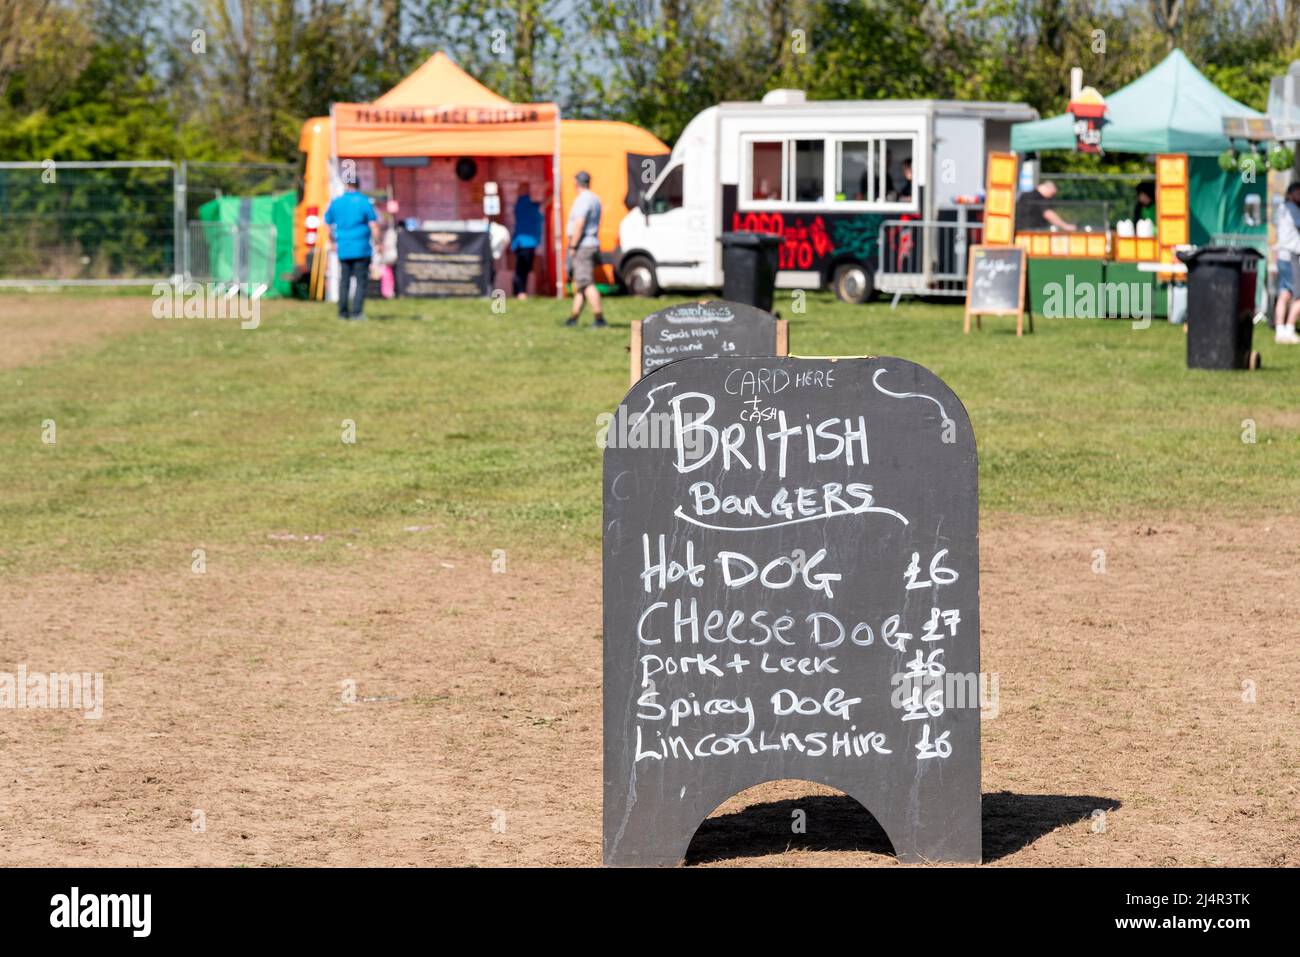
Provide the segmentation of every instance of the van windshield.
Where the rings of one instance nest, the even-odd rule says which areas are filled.
[[[656,189],[651,200],[651,213],[663,213],[681,207],[684,201],[684,164],[679,164],[666,173]]]

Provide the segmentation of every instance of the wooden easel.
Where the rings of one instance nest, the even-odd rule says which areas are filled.
[[[1015,315],[1017,321],[1016,336],[1023,336],[1026,311],[1025,307],[1027,283],[1028,257],[1022,248],[1019,277],[1017,305],[1015,309],[994,309],[971,306],[975,258],[974,251],[985,247],[972,245],[968,252],[967,275],[964,323],[964,334],[969,334],[971,327],[971,319],[974,315],[977,330],[982,330],[981,316],[986,315]],[[1030,312],[1029,317],[1029,332],[1033,332],[1033,320]],[[1010,248],[1005,246],[989,247],[999,249]]]

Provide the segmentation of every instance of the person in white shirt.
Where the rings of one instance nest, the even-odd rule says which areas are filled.
[[[1282,344],[1300,344],[1300,337],[1296,330],[1297,320],[1300,316],[1300,301],[1297,297],[1296,277],[1292,257],[1300,254],[1300,182],[1293,182],[1288,186],[1284,200],[1277,208],[1276,224],[1277,228],[1277,242],[1274,248],[1277,261],[1279,290],[1274,319],[1276,342]]]

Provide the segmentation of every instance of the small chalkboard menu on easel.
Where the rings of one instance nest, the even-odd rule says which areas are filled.
[[[1026,261],[1025,250],[1018,246],[994,246],[976,245],[969,248],[968,259],[967,292],[964,326],[964,333],[970,333],[971,317],[975,317],[977,328],[982,328],[980,317],[984,315],[1015,315],[1017,322],[1016,336],[1023,336],[1025,309],[1026,275]],[[1034,331],[1030,317],[1030,332]]]
[[[631,381],[634,385],[642,376],[669,362],[691,357],[788,356],[788,323],[754,306],[722,300],[709,300],[678,304],[662,309],[632,324],[631,347]]]

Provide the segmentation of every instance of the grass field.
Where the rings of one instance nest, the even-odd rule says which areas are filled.
[[[93,330],[97,312],[109,308],[140,320],[92,348],[76,344],[0,365],[0,446],[5,492],[0,508],[0,568],[152,567],[198,547],[265,548],[269,536],[306,536],[316,547],[275,552],[311,562],[346,557],[349,550],[410,540],[409,528],[429,528],[465,549],[528,547],[594,554],[599,539],[600,471],[596,416],[617,406],[627,386],[628,324],[652,306],[626,297],[609,301],[610,330],[563,329],[564,306],[553,301],[513,302],[498,316],[484,302],[432,301],[372,304],[368,323],[341,323],[327,304],[267,303],[255,331],[220,320],[152,320],[148,298],[3,295],[0,314],[40,313]],[[1185,369],[1183,331],[1160,321],[1141,331],[1122,321],[1039,320],[1036,332],[1016,341],[1009,321],[987,320],[982,334],[961,335],[961,308],[919,303],[852,307],[817,294],[802,315],[777,302],[791,322],[791,351],[803,355],[893,354],[919,362],[943,377],[967,405],[979,444],[984,513],[1042,516],[1231,515],[1295,509],[1300,490],[1300,348],[1276,347],[1261,328],[1262,372],[1192,372]],[[46,420],[55,422],[55,443],[41,441]],[[1242,442],[1246,419],[1254,423],[1256,442]],[[347,419],[355,423],[355,443],[343,441]],[[0,319],[5,338],[20,336]]]
[[[92,721],[69,709],[0,709],[0,764],[6,781],[0,864],[165,865],[597,865],[601,856],[600,413],[613,410],[627,388],[628,324],[651,306],[628,298],[609,302],[610,330],[564,329],[562,303],[512,303],[503,317],[477,301],[373,304],[370,323],[340,323],[326,304],[267,303],[257,330],[218,320],[154,320],[145,296],[0,294],[0,672],[74,670],[104,675],[103,716]],[[854,308],[812,296],[805,314],[787,313],[796,354],[896,354],[934,369],[967,404],[980,449],[980,670],[1001,677],[997,719],[982,724],[983,855],[987,865],[1294,865],[1300,830],[1295,741],[1300,732],[1300,661],[1289,649],[1300,607],[1300,351],[1259,341],[1266,368],[1258,373],[1188,373],[1181,329],[1099,321],[1045,321],[1021,341],[1004,319],[964,338],[959,308],[927,304]],[[699,831],[688,861],[722,864],[893,866],[890,843],[861,806],[819,784],[784,781],[756,786],[727,801]],[[790,835],[791,809],[809,810],[807,835]],[[508,573],[496,574],[494,550],[508,553]]]

